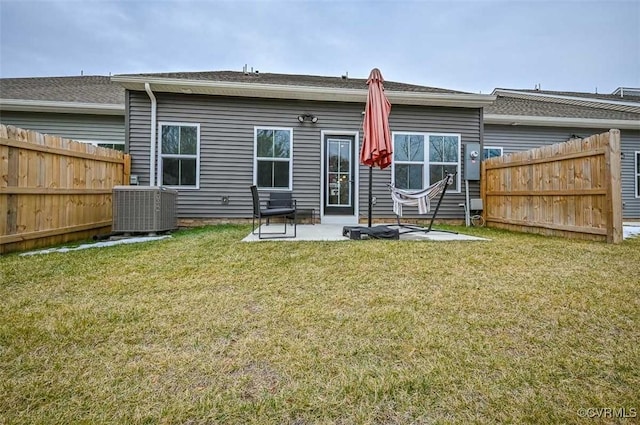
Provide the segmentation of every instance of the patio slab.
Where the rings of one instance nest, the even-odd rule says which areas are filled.
[[[250,234],[243,239],[243,242],[284,241],[349,241],[348,237],[342,236],[342,231],[343,225],[333,224],[317,224],[315,225],[306,224],[297,226],[297,231],[296,238],[283,238],[259,239],[257,234]],[[476,237],[462,234],[457,234],[435,231],[435,230],[428,233],[407,233],[399,235],[401,240],[436,241],[486,241],[490,239]],[[282,231],[282,224],[262,225],[261,231],[264,235],[270,232],[278,232]],[[292,237],[293,231],[292,226],[287,226],[287,235]]]
[[[640,236],[640,222],[624,222],[623,225],[623,239],[627,239]]]

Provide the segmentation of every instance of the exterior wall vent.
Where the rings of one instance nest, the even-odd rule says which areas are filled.
[[[152,186],[114,186],[113,191],[113,232],[148,232],[152,233],[172,230],[177,228],[176,203],[178,190]]]

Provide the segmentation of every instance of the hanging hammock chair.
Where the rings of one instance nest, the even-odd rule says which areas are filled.
[[[403,233],[419,231],[424,232],[430,232],[435,219],[448,186],[454,183],[455,173],[449,173],[441,180],[424,189],[417,191],[410,191],[396,188],[391,185],[389,185],[393,202],[393,210],[397,218],[397,226],[406,229]],[[431,210],[431,201],[439,196],[438,201],[433,214],[428,228],[403,224],[399,221],[403,214],[403,206],[418,206],[418,214],[428,214]]]

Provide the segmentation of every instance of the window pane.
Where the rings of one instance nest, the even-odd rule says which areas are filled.
[[[273,161],[258,161],[257,166],[257,186],[265,188],[273,187],[272,177],[273,173]]]
[[[405,135],[395,135],[394,140],[394,157],[395,161],[408,161],[409,157],[409,137]]]
[[[257,186],[263,188],[288,188],[289,184],[289,161],[258,161],[257,174]]]
[[[483,151],[483,159],[488,159],[502,156],[502,152],[500,149],[496,148],[484,148]]]
[[[458,136],[444,136],[443,139],[443,152],[444,162],[458,162],[459,152]]]
[[[273,140],[274,134],[273,130],[257,130],[257,157],[273,157]]]
[[[429,153],[431,162],[458,162],[459,154],[459,140],[457,136],[429,136]]]
[[[187,186],[196,186],[196,159],[180,159],[180,185]]]
[[[402,189],[417,190],[422,189],[423,175],[423,166],[419,165],[397,164],[395,168],[395,187]]]
[[[340,171],[343,172],[348,172],[350,167],[349,168],[350,160],[350,147],[351,147],[350,143],[346,142],[341,142],[340,145]]]
[[[457,170],[457,166],[451,165],[430,165],[429,170],[429,185],[433,184],[443,179],[447,174],[451,173],[455,173]],[[454,183],[455,190],[457,190],[457,185]]]
[[[440,136],[429,136],[429,160],[432,162],[443,162],[444,154],[443,149],[444,151],[444,137]]]
[[[639,174],[640,174],[640,153],[637,153],[636,156],[636,173]]]
[[[289,184],[289,161],[278,161],[274,163],[274,187],[281,188],[288,188]]]
[[[197,127],[189,126],[180,127],[180,154],[193,155],[197,154]]]
[[[636,196],[640,197],[640,174],[637,178],[636,187]]]
[[[394,158],[397,161],[424,161],[424,137],[420,135],[395,135]]]
[[[162,133],[161,138],[162,148],[162,153],[167,154],[179,154],[179,127],[175,126],[162,126]]]
[[[338,144],[330,141],[327,145],[328,149],[328,171],[333,172],[337,172],[339,166],[338,161],[339,163],[339,148]]]
[[[411,135],[410,138],[410,142],[409,161],[424,161],[424,136],[418,135]]]
[[[165,185],[174,186],[179,185],[179,160],[172,158],[162,158],[162,169],[163,173],[162,180],[162,184]]]
[[[283,130],[275,130],[274,149],[274,156],[278,158],[290,158],[290,135],[289,131]]]
[[[423,188],[423,165],[409,165],[409,174],[408,172],[409,178],[408,189],[419,190]]]
[[[407,189],[408,183],[408,165],[402,164],[396,164],[395,169],[394,184],[396,188],[403,189]]]
[[[163,158],[163,169],[162,184],[170,186],[196,186],[196,159]]]

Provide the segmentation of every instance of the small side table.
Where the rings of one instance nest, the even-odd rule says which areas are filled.
[[[306,209],[307,208],[303,209],[296,209],[296,215],[299,217],[309,217],[311,220],[311,225],[315,225],[316,216],[316,212],[314,208],[310,208]]]

